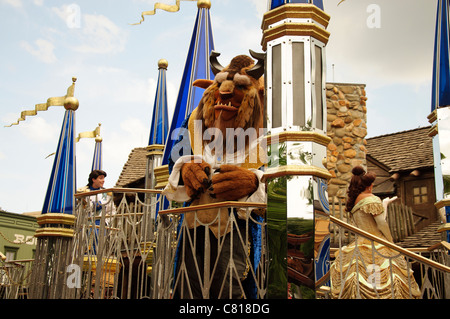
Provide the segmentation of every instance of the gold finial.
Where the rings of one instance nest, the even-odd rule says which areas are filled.
[[[64,101],[64,108],[67,110],[71,110],[75,111],[77,110],[79,106],[79,102],[77,98],[68,96],[70,97],[66,97]]]
[[[211,1],[209,0],[198,0],[197,4],[198,8],[203,8],[210,9],[211,7]]]
[[[79,102],[78,99],[73,96],[75,83],[77,80],[77,78],[76,77],[72,77],[73,84],[72,85],[69,89],[67,94],[64,100],[64,108],[67,110],[71,110],[75,111],[77,110],[79,106]]]
[[[160,59],[158,62],[158,68],[161,69],[161,68],[166,69],[168,68],[168,61],[164,59]]]

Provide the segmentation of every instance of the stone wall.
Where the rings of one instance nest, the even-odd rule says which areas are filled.
[[[367,143],[365,139],[367,132],[367,114],[365,85],[359,84],[327,83],[326,87],[327,107],[327,135],[332,139],[328,146],[327,153],[327,168],[333,177],[329,180],[328,192],[330,203],[335,196],[343,201],[346,197],[347,189],[352,176],[351,171],[354,166],[359,165],[366,167],[366,155],[367,151],[366,147]]]

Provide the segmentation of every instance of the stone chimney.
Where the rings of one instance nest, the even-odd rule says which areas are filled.
[[[331,139],[327,151],[327,168],[333,177],[329,180],[328,191],[330,203],[332,203],[334,198],[342,200],[346,200],[346,192],[352,176],[351,172],[353,167],[359,165],[366,167],[366,147],[367,143],[365,139],[367,132],[367,115],[365,85],[359,84],[327,83],[326,87],[327,109],[327,134]]]

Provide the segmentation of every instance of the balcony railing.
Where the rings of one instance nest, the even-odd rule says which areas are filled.
[[[266,243],[266,224],[264,216],[265,205],[257,203],[227,202],[189,207],[172,208],[159,191],[140,189],[108,189],[76,195],[77,208],[74,236],[67,250],[69,257],[62,280],[64,284],[56,297],[69,299],[92,298],[99,299],[114,298],[127,299],[142,298],[159,299],[182,298],[267,298],[268,258]],[[328,216],[336,232],[337,247],[330,250],[332,259],[336,251],[340,251],[349,243],[341,238],[351,238],[357,243],[364,241],[372,247],[373,257],[379,256],[378,246],[382,245],[394,251],[395,255],[387,256],[387,262],[392,264],[396,258],[405,258],[408,269],[414,269],[415,279],[419,285],[422,298],[448,299],[450,283],[448,244],[443,243],[427,250],[428,258],[365,232],[333,216]],[[27,290],[28,267],[16,263],[2,266],[0,293],[2,298],[21,298]],[[348,274],[342,271],[339,275],[343,283],[347,278]],[[359,271],[367,271],[367,265],[375,262],[369,261]],[[325,298],[331,298],[331,294],[325,294]],[[358,244],[354,255],[358,255]],[[362,287],[356,286],[356,292]]]
[[[72,247],[72,264],[75,270],[80,269],[80,279],[75,276],[69,278],[76,282],[68,282],[67,297],[72,298],[93,298],[97,299],[110,298],[130,299],[151,297],[152,261],[156,240],[156,225],[158,221],[156,215],[161,203],[160,191],[139,189],[108,189],[99,191],[84,193],[76,195],[77,205],[75,231]]]
[[[409,289],[409,297],[412,298],[412,284],[411,270],[414,269],[414,279],[419,286],[420,292],[420,298],[427,299],[449,299],[450,275],[450,267],[445,265],[449,265],[448,250],[446,243],[430,248],[432,258],[428,258],[366,232],[331,215],[329,220],[338,227],[340,236],[338,236],[339,246],[334,252],[339,251],[338,258],[346,247],[340,239],[344,234],[349,233],[354,240],[354,246],[353,257],[361,267],[355,267],[357,273],[346,272],[341,268],[339,275],[341,284],[341,291],[337,294],[336,298],[340,298],[344,292],[344,282],[354,276],[358,279],[363,272],[373,271],[369,267],[377,264],[376,260],[382,258],[389,263],[389,278],[390,286],[388,290],[391,292],[388,298],[393,298],[395,288],[393,282],[393,265],[395,261],[402,259],[406,261],[407,274],[405,274],[407,279],[407,285]],[[363,262],[361,257],[363,253],[360,249],[362,243],[366,247],[371,247],[372,259],[368,261]],[[361,298],[360,290],[365,289],[359,280],[354,280],[356,287],[352,287],[356,292],[356,298]],[[384,255],[381,251],[381,247],[386,247],[392,250],[395,254]],[[377,285],[372,285],[377,298],[381,297],[377,290]]]
[[[154,288],[160,293],[155,297],[194,298],[212,299],[225,298],[264,298],[266,290],[267,253],[265,240],[266,236],[266,229],[264,219],[259,212],[265,209],[265,204],[256,203],[227,202],[172,209],[160,212],[160,220],[166,220],[166,225],[170,225],[172,219],[179,223],[176,237],[169,236],[173,240],[169,256],[167,253],[166,245],[159,245],[165,252],[157,250],[156,267],[161,284]],[[167,234],[172,234],[175,229],[165,227],[157,233],[163,239],[168,238]],[[162,275],[161,271],[169,265],[169,270]]]
[[[27,298],[29,282],[33,260],[24,260],[4,261],[0,258],[0,299],[25,299]]]
[[[164,200],[159,191],[136,189],[110,189],[76,195],[77,201],[76,221],[72,252],[72,267],[81,270],[79,278],[67,275],[68,284],[64,295],[68,298],[150,298],[155,299],[178,298],[263,298],[265,293],[266,254],[265,247],[265,229],[264,218],[257,214],[266,206],[256,203],[229,202],[173,209],[162,205]],[[204,216],[214,216],[207,221]]]

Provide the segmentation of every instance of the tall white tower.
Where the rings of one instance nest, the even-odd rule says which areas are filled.
[[[326,148],[331,139],[326,135],[326,120],[325,73],[326,69],[325,48],[330,34],[326,29],[330,18],[323,10],[323,4],[321,0],[290,1],[286,0],[271,0],[269,4],[269,10],[264,16],[262,25],[263,33],[262,47],[266,52],[266,123],[270,138],[268,142],[271,161],[265,173],[268,196],[268,206],[267,210],[269,263],[268,286],[268,298],[316,298],[319,294],[326,293],[329,264],[329,212],[327,190],[327,180],[331,177],[325,166]]]

